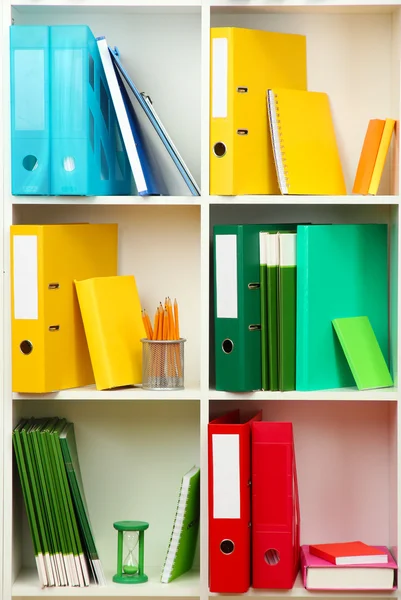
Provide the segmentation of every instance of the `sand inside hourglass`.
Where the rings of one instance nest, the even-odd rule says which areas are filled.
[[[138,565],[135,554],[135,551],[138,544],[138,537],[137,532],[125,532],[124,536],[126,545],[128,551],[123,565],[123,570],[125,574],[130,575],[137,573],[138,569]]]

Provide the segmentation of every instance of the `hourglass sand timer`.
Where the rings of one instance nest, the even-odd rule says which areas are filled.
[[[117,583],[143,583],[148,581],[148,577],[144,572],[144,532],[149,526],[148,522],[138,521],[121,521],[113,523],[113,526],[118,532],[117,567],[117,574],[113,576],[113,581]]]

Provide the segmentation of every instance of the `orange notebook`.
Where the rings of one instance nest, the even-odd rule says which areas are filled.
[[[372,176],[376,161],[385,123],[385,120],[379,119],[374,119],[369,121],[369,123],[365,137],[359,161],[355,179],[352,191],[352,193],[366,195],[368,194]]]
[[[386,119],[375,163],[368,191],[368,195],[375,195],[377,194],[380,182],[384,168],[394,129],[395,125],[395,119]]]

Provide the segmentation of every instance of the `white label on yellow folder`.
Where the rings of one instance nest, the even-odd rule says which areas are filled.
[[[227,518],[240,519],[240,472],[239,449],[239,434],[212,434],[212,441],[213,471],[213,518]]]
[[[238,318],[237,265],[237,236],[234,234],[226,235],[215,235],[215,257],[216,279],[216,306],[217,318]]]
[[[20,236],[16,234],[13,239],[14,269],[13,277],[14,283],[14,318],[19,319],[38,320],[38,268],[37,245],[37,236],[33,235]]]
[[[227,118],[228,110],[228,39],[226,38],[215,38],[212,42],[212,118]]]

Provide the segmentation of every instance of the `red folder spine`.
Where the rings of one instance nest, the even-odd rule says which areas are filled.
[[[299,567],[300,548],[299,543],[299,504],[292,423],[254,422],[252,426],[252,524],[253,528],[252,543],[252,575],[253,587],[268,589],[292,589]]]
[[[208,432],[209,474],[209,587],[211,592],[226,593],[244,593],[249,589],[251,572],[251,532],[250,528],[251,512],[251,494],[250,490],[251,470],[251,430],[250,421],[240,424],[239,411],[234,411],[209,423]],[[253,419],[261,419],[260,411]]]

